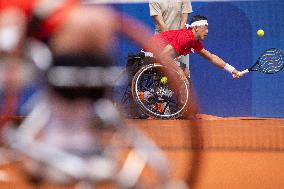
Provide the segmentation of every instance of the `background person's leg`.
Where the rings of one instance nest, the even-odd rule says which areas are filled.
[[[186,69],[184,70],[185,74],[189,79],[190,77],[189,62],[189,55],[185,55],[187,56],[182,56],[177,60],[179,61],[186,65]]]

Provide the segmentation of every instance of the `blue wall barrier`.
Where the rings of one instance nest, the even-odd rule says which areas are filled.
[[[251,1],[217,2],[206,3],[206,2],[192,3],[194,11],[192,15],[200,14],[208,17],[209,23],[209,34],[204,42],[205,48],[219,56],[240,70],[242,70],[254,63],[263,50],[273,47],[284,49],[284,0],[276,0],[274,1]],[[199,104],[203,113],[221,116],[246,116],[269,117],[284,117],[284,71],[273,75],[269,75],[254,73],[249,74],[238,80],[233,80],[229,74],[215,67],[194,53],[190,58],[191,75],[198,99]],[[117,9],[126,13],[140,20],[154,30],[153,20],[149,15],[149,10],[148,3],[140,4],[128,4],[112,5]],[[126,66],[127,54],[130,52],[137,52],[141,49],[122,36],[118,36],[119,40],[113,48],[113,57],[116,65]],[[21,98],[22,104],[35,91],[35,87],[29,87],[24,90]],[[260,38],[256,35],[256,31],[261,28],[265,30],[265,36]]]
[[[254,63],[263,50],[273,47],[284,49],[284,1],[276,1],[254,1],[214,2],[208,3],[202,2],[198,3],[196,2],[192,3],[194,11],[192,15],[198,14],[205,15],[209,21],[209,34],[204,42],[205,48],[219,56],[240,70],[242,70]],[[284,117],[284,78],[284,71],[274,75],[268,75],[256,73],[251,73],[247,75],[239,80],[233,80],[229,74],[215,67],[195,53],[190,56],[190,65],[192,78],[198,99],[199,104],[203,113],[212,114],[220,116],[246,116],[269,117]],[[149,15],[148,3],[140,4],[115,5],[116,8],[129,14],[137,18],[153,29],[154,28],[152,19]],[[136,52],[140,49],[125,39],[121,39],[121,51],[117,51],[116,63],[122,66],[126,64],[127,52]],[[260,38],[256,34],[257,29],[263,29],[265,32],[265,36]]]

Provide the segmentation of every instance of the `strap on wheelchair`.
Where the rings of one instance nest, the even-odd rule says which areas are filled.
[[[146,56],[145,52],[142,51],[138,53],[129,53],[128,56],[127,61],[126,68],[128,72],[129,76],[134,76],[134,75],[141,67],[155,62],[153,57],[150,57]]]

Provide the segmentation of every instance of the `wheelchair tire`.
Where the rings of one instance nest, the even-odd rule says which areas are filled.
[[[190,107],[191,96],[189,83],[187,79],[182,77],[176,70],[177,78],[182,81],[177,92],[170,89],[169,82],[175,82],[171,81],[162,82],[161,78],[166,77],[162,70],[163,65],[157,64],[148,64],[150,65],[143,66],[134,76],[132,80],[132,85],[131,89],[133,98],[134,101],[137,105],[144,113],[150,117],[157,119],[173,119],[182,116],[184,112],[188,110]]]

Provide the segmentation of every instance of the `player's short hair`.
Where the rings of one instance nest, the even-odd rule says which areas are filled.
[[[190,21],[190,25],[191,24],[194,22],[202,20],[206,20],[207,22],[207,18],[204,16],[200,15],[196,15],[192,17]]]

